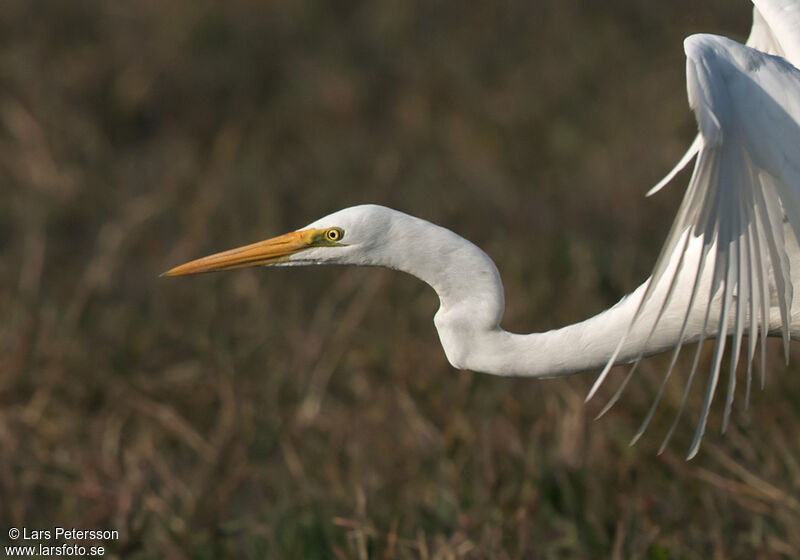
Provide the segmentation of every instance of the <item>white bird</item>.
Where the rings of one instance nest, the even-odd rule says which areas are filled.
[[[761,51],[715,35],[692,35],[685,40],[688,100],[697,117],[699,133],[686,156],[653,191],[662,187],[693,158],[697,160],[684,198],[650,278],[611,308],[580,323],[542,333],[514,334],[500,328],[505,306],[503,286],[496,265],[484,251],[452,231],[398,211],[372,204],[345,208],[285,235],[192,261],[164,273],[173,276],[254,266],[293,266],[335,264],[387,267],[409,273],[428,283],[439,295],[440,307],[433,319],[448,361],[456,368],[505,376],[552,377],[605,367],[588,396],[592,397],[613,364],[635,363],[627,378],[609,404],[613,404],[641,358],[669,350],[674,354],[658,394],[634,441],[645,431],[683,345],[698,342],[679,417],[696,374],[700,347],[705,339],[717,339],[703,409],[688,458],[697,453],[720,377],[721,361],[730,334],[730,361],[723,429],[727,426],[737,379],[736,370],[744,335],[749,336],[746,346],[746,391],[749,396],[756,342],[761,341],[762,386],[764,365],[764,340],[767,335],[784,337],[787,358],[790,338],[800,339],[800,304],[792,295],[800,279],[800,71],[786,60],[800,60],[800,11],[797,2],[757,0],[749,43]],[[677,417],[664,441],[664,448],[677,422]]]

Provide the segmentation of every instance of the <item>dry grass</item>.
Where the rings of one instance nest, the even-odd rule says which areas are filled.
[[[111,558],[779,558],[800,556],[800,378],[772,346],[766,390],[756,392],[748,411],[740,398],[728,435],[710,432],[697,460],[683,462],[696,413],[685,420],[667,454],[654,454],[680,398],[680,384],[671,385],[652,429],[636,448],[627,445],[652,398],[665,360],[652,359],[618,406],[600,422],[591,421],[603,401],[582,403],[593,375],[546,382],[500,379],[451,370],[440,350],[431,320],[437,299],[422,283],[389,272],[345,269],[250,271],[177,280],[157,278],[159,272],[190,258],[276,234],[358,201],[386,204],[441,223],[473,239],[495,257],[506,281],[509,329],[545,329],[582,319],[614,302],[647,276],[680,195],[680,187],[647,202],[641,195],[681,155],[695,128],[685,100],[681,38],[694,31],[717,31],[742,39],[750,26],[747,2],[491,2],[460,4],[390,0],[363,2],[55,1],[5,0],[0,11],[0,310],[0,543],[10,525],[40,529],[56,524],[120,530]],[[710,424],[720,426],[721,406]]]

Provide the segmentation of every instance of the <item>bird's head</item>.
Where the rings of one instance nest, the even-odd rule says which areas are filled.
[[[164,276],[176,276],[234,269],[255,266],[288,266],[330,264],[387,265],[381,258],[381,250],[394,229],[393,225],[400,217],[414,219],[409,216],[382,206],[372,205],[362,205],[344,209],[324,217],[303,228],[272,238],[194,260],[167,271]]]

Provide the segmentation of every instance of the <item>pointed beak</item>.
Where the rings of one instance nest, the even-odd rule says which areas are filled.
[[[273,264],[288,261],[291,255],[311,247],[317,230],[302,230],[289,233],[270,239],[215,254],[191,261],[176,267],[162,274],[162,276],[177,276],[235,269],[254,266]]]

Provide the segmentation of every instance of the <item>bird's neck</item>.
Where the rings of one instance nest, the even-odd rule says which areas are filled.
[[[616,351],[623,333],[628,333],[616,361],[620,363],[636,360],[640,353],[648,355],[668,349],[677,336],[677,329],[661,328],[651,336],[652,320],[638,321],[628,330],[645,289],[644,285],[609,309],[584,321],[548,332],[528,334],[513,334],[499,327],[504,311],[503,285],[495,264],[485,252],[467,240],[448,230],[421,220],[420,227],[435,230],[435,235],[418,235],[416,249],[402,256],[402,265],[390,266],[417,276],[435,289],[440,299],[440,308],[435,317],[435,324],[448,360],[456,368],[507,376],[552,377],[603,367]],[[435,239],[435,244],[424,246],[426,238]]]
[[[497,323],[487,328],[488,321],[476,321],[479,311],[463,304],[450,308],[443,305],[435,317],[435,323],[446,354],[452,365],[458,368],[504,376],[555,377],[604,367],[613,356],[634,315],[642,289],[605,311],[581,322],[540,333],[518,334],[506,331]],[[616,360],[619,364],[635,360],[647,342],[646,356],[668,348],[668,342],[663,340],[646,341],[649,331],[636,326],[628,335]]]

